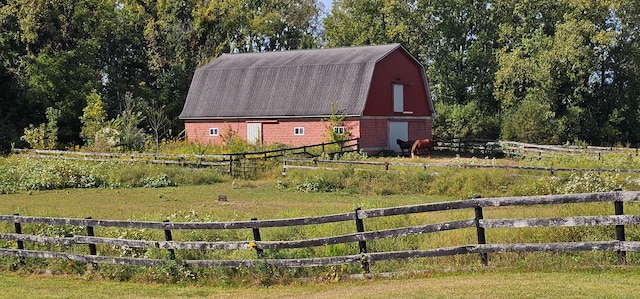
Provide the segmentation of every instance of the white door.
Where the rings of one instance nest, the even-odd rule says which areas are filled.
[[[247,141],[252,144],[260,144],[262,139],[261,129],[262,125],[261,123],[247,123]]]
[[[398,138],[406,142],[408,138],[408,122],[404,122],[390,121],[389,124],[389,148],[394,151],[401,152],[400,148],[396,141]]]

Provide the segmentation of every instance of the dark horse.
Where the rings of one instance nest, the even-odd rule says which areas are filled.
[[[419,139],[414,142],[411,148],[411,156],[414,157],[415,155],[419,155],[425,149],[429,150],[428,151],[429,158],[431,158],[431,155],[434,147],[436,143],[433,139]]]
[[[396,141],[400,148],[402,152],[402,156],[405,156],[405,150],[407,150],[409,152],[414,142],[415,141],[406,141],[399,139],[396,140]]]

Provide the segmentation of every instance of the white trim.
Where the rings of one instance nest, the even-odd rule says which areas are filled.
[[[404,110],[404,85],[400,84],[393,83],[392,85],[393,99],[393,112],[403,112]]]
[[[294,127],[294,136],[303,136],[304,134],[304,127]]]
[[[209,136],[219,136],[219,128],[215,127],[213,128],[209,128]]]
[[[340,134],[341,135],[345,133],[346,131],[345,127],[343,126],[337,126],[333,127],[333,129],[336,134]],[[340,132],[337,131],[342,131]]]

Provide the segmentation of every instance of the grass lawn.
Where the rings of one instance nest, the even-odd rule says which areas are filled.
[[[227,288],[204,286],[164,285],[106,281],[92,281],[77,277],[21,276],[12,274],[0,273],[0,298],[78,298],[82,297],[101,298],[284,298],[526,298],[633,298],[640,294],[640,269],[592,269],[567,272],[544,272],[484,271],[468,273],[448,273],[414,277],[378,278],[330,283],[298,283],[293,285],[264,287],[256,286],[231,287]]]
[[[359,206],[364,209],[369,208],[386,207],[447,200],[446,198],[420,195],[372,196],[365,197],[355,194],[350,195],[334,193],[307,193],[278,190],[273,180],[270,181],[236,181],[206,185],[155,188],[103,189],[77,189],[23,192],[0,196],[0,214],[9,215],[16,213],[26,216],[40,216],[82,218],[90,216],[96,219],[141,219],[158,221],[162,215],[169,215],[183,211],[192,211],[214,214],[217,221],[248,220],[254,217],[261,219],[272,219],[310,216],[349,212]],[[218,202],[218,195],[227,195],[228,202]]]

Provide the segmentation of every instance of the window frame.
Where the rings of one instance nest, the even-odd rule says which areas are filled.
[[[400,113],[404,112],[404,85],[395,83],[393,85],[392,83],[393,103],[393,112],[400,112]]]
[[[294,136],[304,136],[304,127],[294,127]]]
[[[209,136],[219,136],[219,128],[215,127],[211,127],[213,128],[209,128]]]

